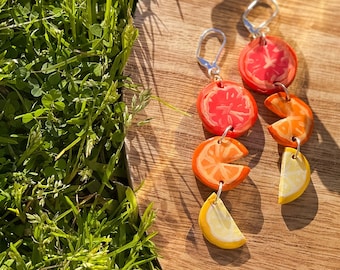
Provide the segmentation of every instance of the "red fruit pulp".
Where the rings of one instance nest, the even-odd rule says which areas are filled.
[[[242,51],[239,58],[239,69],[241,76],[246,84],[253,90],[267,95],[283,90],[279,87],[273,84],[277,82],[281,83],[287,87],[291,84],[295,77],[297,68],[297,58],[293,49],[284,41],[278,37],[266,36],[263,41],[263,37],[257,38],[251,41]]]
[[[197,100],[197,107],[198,113],[206,130],[211,133],[217,135],[222,135],[227,127],[231,126],[233,128],[226,135],[235,138],[241,136],[249,130],[253,126],[256,121],[258,112],[256,102],[250,92],[244,88],[233,82],[227,81],[223,81],[219,82],[213,82],[207,85],[200,93]]]

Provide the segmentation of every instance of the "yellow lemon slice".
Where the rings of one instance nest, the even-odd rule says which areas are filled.
[[[297,150],[293,148],[286,147],[284,151],[282,156],[281,171],[279,187],[279,196],[278,203],[283,204],[288,203],[298,198],[304,192],[308,185],[310,181],[310,167],[308,161],[302,153],[299,151],[296,157]]]
[[[220,198],[216,200],[217,196],[216,193],[212,193],[203,205],[200,211],[199,218],[199,225],[205,238],[211,243],[221,248],[226,249],[233,249],[238,248],[245,244],[246,240],[244,236],[237,226],[229,212]]]

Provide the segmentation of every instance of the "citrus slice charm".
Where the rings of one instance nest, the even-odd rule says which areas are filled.
[[[236,140],[229,137],[223,138],[219,136],[216,136],[202,142],[194,151],[192,161],[192,169],[197,178],[205,185],[215,190],[219,190],[219,183],[223,181],[222,191],[229,190],[235,187],[246,178],[251,169],[247,166],[234,164],[230,164],[230,163],[240,159],[248,154],[247,148],[242,144]]]
[[[239,69],[241,76],[246,84],[255,91],[266,94],[272,94],[280,90],[273,84],[278,82],[283,84],[287,87],[291,84],[295,77],[297,68],[297,58],[293,49],[283,40],[277,37],[269,36],[257,38],[251,41],[242,51],[239,58]]]
[[[238,248],[245,244],[246,240],[244,236],[238,227],[227,209],[221,199],[217,197],[216,193],[212,193],[203,205],[200,211],[199,218],[199,225],[204,236],[209,242],[221,248],[226,249],[233,249]]]
[[[197,107],[198,113],[202,121],[204,128],[209,132],[215,135],[222,135],[227,126],[232,126],[233,129],[228,133],[228,136],[235,138],[240,136],[247,132],[252,127],[256,121],[258,112],[256,102],[250,92],[237,84],[229,81],[223,81],[213,82],[207,85],[200,93],[197,100]]]
[[[278,121],[268,127],[268,130],[274,139],[281,145],[293,147],[297,147],[297,142],[292,140],[293,137],[297,137],[301,140],[301,145],[308,141],[311,135],[313,129],[314,123],[313,118],[313,114],[309,106],[296,96],[291,94],[288,99],[286,92],[279,92],[267,97],[264,103],[267,108],[277,115],[282,118]]]
[[[278,202],[281,204],[285,204],[290,202],[296,199],[301,196],[307,187],[310,181],[310,167],[308,161],[302,153],[293,148],[286,147],[284,151],[282,156],[281,171],[279,187],[279,197]]]

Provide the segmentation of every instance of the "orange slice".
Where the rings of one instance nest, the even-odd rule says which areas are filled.
[[[313,128],[314,123],[313,120],[313,114],[309,106],[300,99],[294,95],[290,95],[289,101],[285,92],[280,92],[272,95],[267,98],[264,103],[267,108],[280,117],[284,118],[267,127],[269,131],[272,136],[279,144],[296,148],[298,143],[291,138],[295,137],[299,138],[301,145],[305,143],[310,138]]]
[[[246,178],[250,170],[248,166],[233,164],[229,164],[249,154],[245,146],[236,140],[226,136],[222,141],[220,136],[216,136],[202,142],[194,151],[192,161],[192,168],[196,176],[202,183],[215,190],[218,190],[220,181],[222,181],[223,185],[222,189],[223,191],[232,189]]]
[[[302,153],[298,152],[297,157],[296,154],[297,150],[293,148],[286,147],[282,156],[281,171],[280,181],[279,188],[279,196],[278,203],[283,204],[288,203],[296,199],[303,194],[308,185],[310,181],[310,167],[308,161]]]
[[[220,198],[216,199],[217,197],[215,193],[212,193],[203,205],[200,211],[199,218],[199,225],[204,236],[209,242],[221,248],[226,249],[233,249],[238,248],[245,244],[246,240],[244,236],[237,226],[229,212]]]

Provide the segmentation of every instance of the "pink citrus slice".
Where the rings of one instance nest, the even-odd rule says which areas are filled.
[[[213,82],[207,85],[200,93],[197,100],[197,107],[198,113],[202,121],[204,128],[209,132],[215,135],[222,135],[227,127],[231,126],[233,129],[228,132],[228,136],[235,138],[240,136],[247,132],[252,127],[256,121],[258,112],[256,102],[249,91],[235,83],[228,81],[222,81],[220,82]]]
[[[284,41],[278,37],[266,36],[264,41],[262,37],[252,40],[242,51],[239,58],[239,69],[241,76],[246,84],[255,91],[266,94],[271,94],[280,91],[281,89],[273,84],[279,82],[283,84],[287,87],[291,84],[295,77],[297,68],[297,58],[293,49]]]

